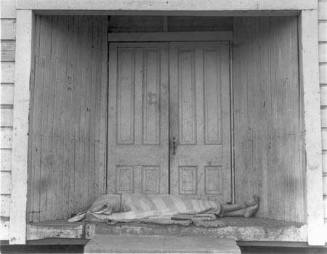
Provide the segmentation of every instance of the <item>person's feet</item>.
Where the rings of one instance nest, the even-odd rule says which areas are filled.
[[[254,195],[252,199],[246,202],[247,207],[244,210],[244,217],[248,218],[249,217],[253,217],[255,215],[259,208],[259,197],[256,195]]]
[[[245,202],[245,207],[253,206],[259,203],[259,196],[255,195],[253,195],[252,198]]]

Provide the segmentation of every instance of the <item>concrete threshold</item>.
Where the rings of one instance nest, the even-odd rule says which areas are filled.
[[[229,239],[219,239],[210,237],[196,236],[162,236],[128,235],[119,235],[97,234],[85,245],[84,253],[184,253],[205,253],[228,254],[242,254],[235,240]]]

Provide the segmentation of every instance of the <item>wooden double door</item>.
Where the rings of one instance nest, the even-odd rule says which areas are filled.
[[[227,202],[231,199],[230,99],[229,47],[228,43],[221,42],[193,43],[179,43],[113,43],[109,45],[109,91],[108,114],[108,159],[107,192],[114,193],[134,192],[141,193],[167,193],[219,200]]]

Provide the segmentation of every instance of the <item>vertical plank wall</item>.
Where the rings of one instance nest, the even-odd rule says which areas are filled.
[[[11,165],[12,143],[13,117],[14,78],[15,56],[15,41],[16,37],[15,30],[16,16],[15,1],[5,0],[1,2],[1,17],[0,21],[1,27],[1,33],[0,37],[1,41],[1,65],[0,104],[0,164],[0,199],[0,240],[4,240],[8,239],[8,233],[10,213],[9,209],[11,193]]]
[[[319,25],[319,57],[320,79],[321,103],[321,116],[322,138],[322,143],[323,149],[322,153],[323,159],[323,179],[324,193],[325,221],[326,229],[327,227],[327,0],[319,0],[319,14],[318,19]],[[327,235],[326,240],[327,242]]]
[[[106,139],[106,114],[107,82],[106,78],[107,62],[107,43],[106,39],[107,27],[107,16],[36,16],[36,31],[34,79],[31,89],[32,94],[30,124],[28,179],[28,222],[32,222],[67,218],[73,213],[87,206],[100,194],[105,192],[105,171],[106,155],[105,151]]]
[[[248,17],[244,18],[235,18],[234,27],[233,76],[234,98],[234,114],[236,199],[240,202],[257,193],[261,199],[261,206],[258,216],[286,220],[303,222],[305,218],[304,190],[305,191],[303,150],[302,137],[302,116],[300,106],[300,90],[298,74],[298,60],[297,17]]]

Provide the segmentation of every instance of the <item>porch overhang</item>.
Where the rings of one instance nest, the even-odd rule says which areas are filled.
[[[240,1],[220,0],[214,1],[206,0],[202,1],[192,0],[187,1],[173,0],[142,1],[132,0],[134,1],[124,0],[120,1],[110,0],[80,0],[57,1],[47,0],[17,0],[16,6],[17,10],[36,10],[40,11],[44,10],[59,11],[63,11],[67,10],[72,11],[115,11],[119,12],[124,11],[131,11],[135,12],[152,11],[169,12],[173,11],[184,12],[201,12],[208,11],[212,12],[231,11],[280,11],[313,10],[317,9],[317,0],[294,0],[290,1],[276,0],[244,0]]]
[[[30,104],[30,89],[33,55],[33,38],[34,14],[78,14],[129,15],[133,14],[146,15],[187,15],[210,16],[271,15],[299,15],[300,19],[299,25],[300,57],[300,76],[303,93],[304,121],[305,125],[306,185],[308,240],[309,245],[321,245],[325,244],[325,238],[321,231],[324,226],[323,202],[321,132],[320,125],[320,96],[318,58],[318,41],[317,0],[294,0],[290,1],[276,0],[244,0],[238,1],[222,0],[212,1],[208,0],[202,1],[159,0],[155,1],[77,0],[56,1],[50,0],[17,0],[16,4],[17,12],[17,33],[15,85],[12,174],[12,193],[9,240],[11,244],[24,244],[26,240],[26,214],[27,192],[28,124],[28,119]]]

